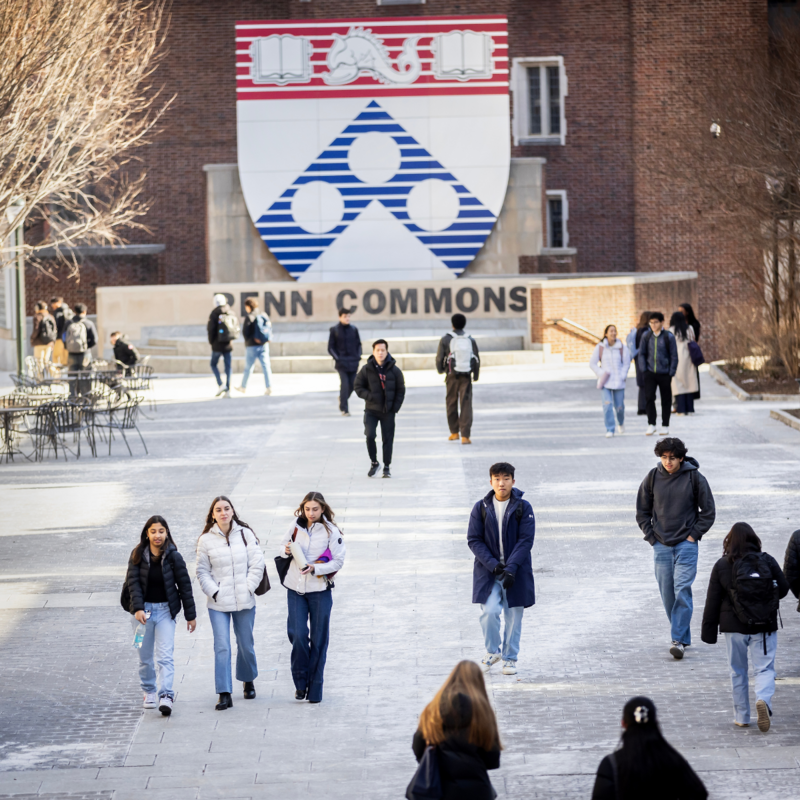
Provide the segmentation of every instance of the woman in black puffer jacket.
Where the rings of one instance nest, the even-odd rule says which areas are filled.
[[[171,536],[167,522],[163,517],[156,515],[148,519],[144,526],[139,543],[130,555],[122,601],[123,606],[133,617],[132,624],[135,633],[140,625],[145,626],[144,637],[139,650],[140,663],[139,672],[144,698],[144,708],[158,708],[165,717],[171,714],[174,700],[173,683],[174,670],[173,655],[176,617],[183,607],[189,633],[194,632],[196,624],[196,613],[189,574],[186,565]],[[156,662],[158,666],[158,692],[156,692]]]
[[[486,771],[499,768],[501,747],[496,719],[487,695],[482,671],[476,663],[464,660],[457,665],[436,695],[421,714],[418,729],[413,737],[412,748],[419,763],[428,746],[434,746],[441,780],[442,800],[492,800],[497,796]],[[416,798],[410,786],[406,797]]]
[[[789,542],[785,554],[783,570],[785,577],[789,584],[790,589],[795,596],[800,600],[800,529],[793,532]],[[797,610],[800,611],[800,602]]]

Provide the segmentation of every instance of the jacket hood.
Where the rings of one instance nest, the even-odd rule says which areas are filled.
[[[520,490],[513,486],[511,493],[510,499],[520,499],[524,496],[524,491]],[[494,491],[490,490],[484,498],[484,502],[488,504],[492,502],[492,498],[494,497]]]
[[[388,353],[386,358],[382,365],[384,370],[388,370],[396,364],[396,362],[391,353]],[[378,365],[374,355],[370,355],[366,363],[373,365],[377,369]]]
[[[162,550],[161,554],[162,560],[169,553],[173,551],[177,552],[177,547],[171,542],[167,541],[166,546]],[[142,555],[142,559],[149,564],[151,556],[150,546],[144,548]]]
[[[623,347],[623,342],[618,336],[615,341],[614,345],[609,344],[607,338],[604,337],[601,343],[604,347],[611,349],[617,349]]]
[[[699,462],[692,457],[685,456],[680,468],[676,474],[683,472],[686,472],[699,469]],[[669,474],[660,462],[657,467],[660,474],[665,476],[669,476]]]
[[[225,537],[216,522],[206,533],[213,533],[220,536]],[[228,539],[236,530],[243,530],[243,527],[236,522],[237,521],[232,521],[231,525],[231,529],[228,535]]]

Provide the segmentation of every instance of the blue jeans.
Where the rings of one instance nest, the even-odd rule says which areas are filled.
[[[214,638],[215,666],[215,692],[220,693],[232,691],[230,625],[232,621],[237,646],[236,679],[243,682],[254,681],[258,674],[253,635],[255,612],[255,606],[251,609],[232,612],[223,612],[213,609],[208,610]]]
[[[621,427],[624,423],[624,389],[608,389],[603,386],[602,391],[604,418],[607,431],[611,432],[615,432],[615,411],[616,413],[616,423]]]
[[[496,580],[485,604],[481,604],[481,612],[480,622],[484,635],[487,653],[497,654],[501,652],[500,622],[502,613],[505,619],[505,628],[502,643],[502,659],[516,661],[518,657],[521,633],[521,626],[524,607],[508,607],[507,594],[500,581]]]
[[[267,389],[271,388],[271,369],[269,357],[269,346],[266,342],[264,345],[246,347],[245,356],[245,368],[242,380],[242,388],[246,388],[248,381],[257,360],[261,365]]]
[[[145,603],[145,611],[150,611],[151,615],[146,624],[145,634],[142,646],[138,651],[140,663],[139,674],[142,690],[149,694],[158,693],[159,697],[166,696],[173,698],[174,663],[173,661],[174,639],[176,624],[170,612],[168,603]],[[135,635],[139,622],[132,616],[132,627]],[[158,691],[156,681],[156,664],[158,669]]]
[[[765,701],[771,711],[771,702],[775,689],[775,658],[777,646],[777,632],[772,632],[764,638],[764,634],[725,633],[726,646],[731,674],[731,678],[735,721],[741,723],[750,723],[749,687],[748,680],[748,649],[753,668],[756,699]]]
[[[312,701],[322,700],[324,671],[329,641],[330,619],[332,608],[332,591],[328,589],[324,591],[301,594],[289,589],[287,593],[288,612],[287,629],[289,640],[292,646],[291,661],[291,672],[297,690],[308,690],[308,699]]]
[[[231,386],[232,366],[232,354],[229,350],[228,352],[212,352],[210,364],[212,372],[216,379],[218,386],[222,388],[222,379],[217,365],[221,356],[224,360],[224,365],[226,376],[226,390],[229,391]]]
[[[657,542],[653,545],[655,573],[664,607],[671,624],[671,640],[686,645],[691,644],[690,624],[693,611],[692,585],[696,576],[698,556],[698,543],[685,540],[674,546],[670,547]]]

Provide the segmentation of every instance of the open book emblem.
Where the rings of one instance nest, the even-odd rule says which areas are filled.
[[[250,46],[250,55],[252,60],[250,71],[252,82],[258,84],[276,84],[281,86],[291,83],[308,83],[312,76],[312,67],[310,58],[311,46],[309,39],[288,34],[276,35],[255,39]]]
[[[492,52],[495,47],[492,38],[489,34],[465,30],[436,35],[432,43],[432,49],[434,54],[433,69],[436,79],[455,79],[461,81],[490,78],[493,72]]]

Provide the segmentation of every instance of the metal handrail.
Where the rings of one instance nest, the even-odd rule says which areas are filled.
[[[551,324],[555,326],[561,323],[565,323],[596,339],[598,342],[602,341],[602,337],[573,321],[566,318],[554,318],[546,321],[546,324]]]

